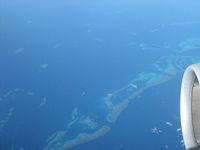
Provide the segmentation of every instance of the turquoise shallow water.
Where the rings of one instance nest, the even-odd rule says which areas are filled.
[[[108,150],[127,150],[150,149],[154,150],[167,149],[180,150],[184,149],[181,134],[179,114],[179,90],[183,71],[189,65],[200,61],[199,2],[194,0],[190,1],[159,1],[155,0],[149,1],[84,1],[27,1],[21,0],[16,2],[0,0],[0,67],[1,71],[0,86],[0,150]]]

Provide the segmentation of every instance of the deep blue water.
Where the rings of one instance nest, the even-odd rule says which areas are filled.
[[[76,122],[71,128],[67,128],[68,123],[72,120],[72,111],[78,107],[79,120],[88,116],[98,122],[99,127],[106,125],[112,129],[106,134],[83,144],[78,144],[69,149],[76,150],[125,150],[150,149],[155,150],[166,149],[183,150],[181,132],[175,131],[180,128],[179,111],[179,91],[183,71],[186,66],[177,67],[177,58],[187,56],[191,58],[199,57],[200,43],[200,19],[199,0],[173,0],[167,1],[151,0],[147,1],[141,0],[94,1],[88,0],[84,1],[78,0],[72,1],[56,0],[44,1],[35,0],[30,1],[20,0],[16,1],[0,0],[0,98],[3,98],[0,102],[0,150],[43,150],[47,145],[46,139],[56,132],[61,130],[70,132],[56,142],[70,141],[80,133],[92,133],[96,130]],[[168,74],[164,71],[160,71],[152,65],[162,57],[167,57],[160,64],[161,68],[166,69],[171,63],[177,70],[177,75],[170,75],[172,80],[147,89],[137,97],[132,99],[127,108],[122,112],[114,123],[107,121],[105,116],[113,110],[105,107],[104,99],[105,95],[113,92],[129,84],[133,80],[138,79],[140,73],[146,74],[151,73]],[[184,53],[179,53],[184,48],[179,45],[188,40],[194,41],[198,38],[197,42],[185,44],[198,48]],[[188,59],[183,58],[184,64],[197,63]],[[163,131],[159,133],[152,133],[153,127]],[[47,150],[59,150],[53,146]],[[40,105],[44,98],[48,99],[45,103]],[[169,121],[173,126],[165,124]],[[5,96],[9,91],[13,92]],[[138,85],[138,89],[143,88]]]

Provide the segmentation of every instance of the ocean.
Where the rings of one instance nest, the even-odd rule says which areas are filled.
[[[156,0],[115,0],[87,1],[73,0],[52,0],[46,1],[32,0],[28,1],[22,0],[0,0],[0,120],[0,150],[112,150],[160,150],[167,149],[180,150],[184,149],[181,132],[179,112],[179,98],[180,86],[183,72],[188,65],[200,62],[200,19],[199,0],[166,0],[162,1]]]

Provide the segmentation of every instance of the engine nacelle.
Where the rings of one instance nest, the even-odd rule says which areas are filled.
[[[199,83],[200,79],[200,63],[198,64],[194,64],[190,66],[185,70],[182,81],[180,99],[180,109],[181,123],[183,138],[185,146],[187,150],[199,150],[200,144],[200,87]]]

